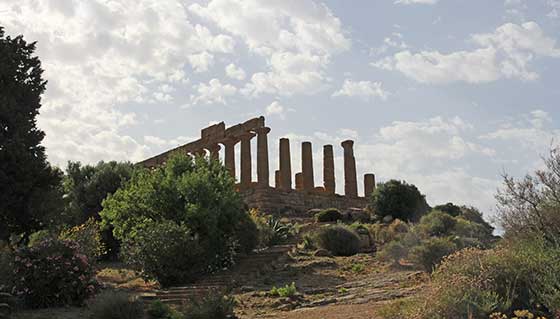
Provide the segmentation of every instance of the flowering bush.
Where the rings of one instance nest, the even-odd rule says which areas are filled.
[[[63,240],[72,240],[79,244],[82,253],[86,255],[90,261],[94,261],[103,256],[106,252],[105,247],[102,241],[100,229],[98,222],[93,218],[89,218],[84,224],[65,229],[61,231],[59,238]]]
[[[80,253],[79,246],[76,242],[53,239],[47,239],[32,247],[26,247],[16,250],[14,258],[14,273],[15,285],[13,289],[14,294],[23,299],[28,306],[35,308],[68,305],[81,305],[84,300],[95,292],[96,286],[93,269],[86,255]]]

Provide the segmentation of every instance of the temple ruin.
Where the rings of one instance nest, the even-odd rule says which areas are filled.
[[[261,116],[227,128],[223,122],[202,129],[200,139],[178,147],[138,163],[146,167],[155,167],[164,164],[169,155],[176,152],[192,155],[208,155],[212,158],[219,159],[219,150],[224,146],[224,165],[234,177],[236,176],[235,153],[235,146],[240,142],[240,170],[238,188],[246,204],[251,208],[255,207],[268,213],[282,214],[290,212],[299,213],[315,208],[328,208],[333,207],[343,210],[354,208],[363,208],[368,204],[366,199],[375,190],[375,174],[364,174],[364,197],[358,196],[357,173],[352,140],[346,140],[341,143],[344,156],[344,195],[336,194],[334,151],[333,145],[323,145],[323,186],[315,186],[314,181],[313,150],[311,142],[303,142],[301,146],[301,163],[302,171],[293,175],[291,162],[290,143],[289,139],[283,137],[279,141],[279,169],[275,171],[274,187],[270,186],[268,139],[270,128],[265,126],[265,118]],[[252,181],[252,161],[251,140],[257,136],[256,166],[257,180]]]

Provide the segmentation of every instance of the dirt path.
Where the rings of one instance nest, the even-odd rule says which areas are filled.
[[[382,319],[376,316],[375,310],[379,307],[379,303],[367,303],[365,304],[337,305],[330,305],[312,308],[305,308],[292,311],[261,316],[256,318],[287,319],[299,319],[303,318],[308,319]]]

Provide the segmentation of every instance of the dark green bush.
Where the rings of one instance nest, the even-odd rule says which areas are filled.
[[[429,210],[429,206],[426,202],[425,197],[414,185],[395,180],[391,180],[387,182],[380,184],[375,190],[372,195],[371,202],[371,207],[376,215],[380,218],[387,216],[391,216],[396,219],[400,219],[404,221],[418,220],[421,216]]]
[[[431,238],[423,241],[420,245],[413,247],[410,253],[411,259],[415,264],[421,266],[425,271],[429,272],[433,271],[434,267],[439,264],[444,257],[450,255],[458,249],[455,243],[447,238]]]
[[[75,242],[52,239],[47,239],[32,247],[26,247],[16,250],[14,260],[14,272],[15,284],[14,291],[16,296],[22,298],[27,305],[34,308],[45,307],[51,307],[67,305],[80,305],[96,291],[96,285],[93,267],[85,255],[80,252],[79,247]]]
[[[228,319],[235,318],[234,309],[236,305],[236,301],[232,297],[226,296],[216,292],[213,292],[204,297],[191,299],[191,301],[182,311],[185,319]]]
[[[337,256],[349,256],[358,253],[360,246],[360,237],[352,230],[346,226],[334,225],[333,226],[323,227],[317,231],[314,237],[317,247],[327,250]]]
[[[136,245],[151,245],[140,250],[144,252],[142,259],[153,265],[160,263],[169,265],[178,260],[187,259],[196,254],[197,259],[171,268],[190,274],[186,276],[167,276],[160,271],[150,272],[164,275],[166,284],[171,284],[170,280],[174,278],[180,279],[193,278],[189,275],[200,271],[200,265],[206,265],[205,272],[230,266],[237,252],[248,252],[255,246],[256,228],[250,226],[240,194],[235,190],[235,182],[226,168],[218,162],[199,157],[194,160],[185,155],[177,154],[169,158],[166,165],[152,170],[137,170],[129,182],[103,202],[104,209],[100,214],[105,225],[114,227],[113,231],[116,238],[128,243],[127,247],[132,248]],[[193,246],[193,253],[178,250],[179,246],[166,243],[160,244],[172,246],[160,249],[155,246],[159,243],[147,244],[138,244],[137,236],[143,232],[143,236],[154,237],[151,230],[153,223],[171,231],[183,244]],[[179,238],[180,231],[187,232],[196,239],[198,244],[185,238]],[[174,222],[177,226],[170,226]]]
[[[335,208],[329,208],[323,210],[319,212],[315,215],[315,218],[317,222],[335,222],[339,220],[342,220],[343,217],[339,210]]]
[[[184,283],[193,281],[206,271],[209,266],[207,262],[207,258],[200,242],[185,225],[180,226],[171,221],[162,221],[157,223],[153,222],[144,226],[143,228],[137,229],[137,233],[133,240],[123,242],[123,257],[127,263],[142,271],[144,278],[156,278],[164,287],[176,283]]]
[[[158,300],[154,300],[149,306],[146,312],[147,312],[149,319],[182,319],[183,315],[173,309],[169,306]]]
[[[9,248],[5,247],[0,247],[0,292],[11,292],[14,282],[13,272],[14,268],[14,258],[13,254]]]
[[[132,299],[126,292],[106,292],[96,297],[89,305],[91,313],[91,319],[141,319],[144,315],[144,310],[142,302],[137,299]]]

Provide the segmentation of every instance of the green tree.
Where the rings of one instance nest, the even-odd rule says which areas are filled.
[[[4,35],[4,30],[0,26],[0,239],[6,239],[13,233],[28,235],[32,232],[43,227],[45,216],[61,208],[60,183],[62,175],[61,171],[50,166],[46,159],[45,150],[41,143],[45,135],[36,125],[36,117],[41,106],[41,97],[46,87],[46,82],[42,77],[43,72],[39,58],[33,55],[35,50],[35,43],[27,43],[21,35],[14,38]]]
[[[244,238],[255,238],[256,227],[245,227],[250,218],[239,194],[235,189],[234,181],[230,174],[219,162],[200,157],[194,160],[184,155],[177,154],[168,159],[166,165],[152,170],[142,169],[136,170],[128,183],[106,199],[103,203],[103,209],[100,214],[105,225],[113,225],[115,237],[127,243],[135,243],[138,235],[150,233],[150,229],[154,229],[154,224],[171,222],[186,229],[202,248],[204,258],[198,258],[198,264],[203,263],[209,266],[220,266],[231,262],[233,250],[250,251],[256,244],[255,240],[249,241]],[[158,251],[151,248],[147,251]]]
[[[380,217],[391,216],[396,219],[399,219],[407,221],[416,220],[429,210],[429,206],[426,201],[424,195],[422,195],[416,186],[403,181],[391,180],[387,182],[380,184],[376,189],[372,195],[371,204],[375,214]]]

